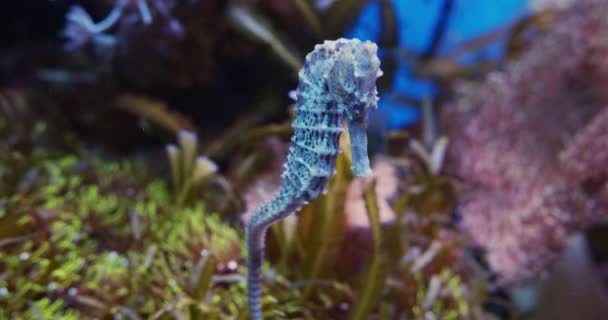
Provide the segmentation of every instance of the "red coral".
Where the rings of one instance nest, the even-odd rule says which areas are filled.
[[[537,276],[544,271],[560,252],[570,234],[591,224],[608,220],[608,187],[606,180],[608,169],[608,32],[608,1],[586,0],[579,1],[564,13],[546,37],[539,39],[519,61],[509,65],[504,72],[490,74],[484,83],[473,91],[465,92],[455,108],[444,113],[445,126],[451,140],[448,156],[448,169],[464,180],[468,190],[464,195],[462,227],[472,240],[486,249],[488,262],[500,275],[503,283],[514,283]]]

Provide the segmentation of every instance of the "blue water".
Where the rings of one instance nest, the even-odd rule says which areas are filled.
[[[528,0],[497,0],[491,1],[469,0],[454,0],[454,6],[447,25],[446,32],[439,47],[439,52],[449,52],[454,46],[505,25],[527,12]],[[405,59],[401,59],[400,64],[396,71],[390,88],[385,88],[380,94],[379,111],[374,115],[376,123],[381,122],[390,129],[398,129],[406,127],[418,121],[420,114],[417,106],[407,105],[389,97],[398,94],[418,99],[431,98],[435,95],[435,87],[431,82],[413,77]],[[421,54],[428,46],[445,0],[392,0],[397,17],[399,47]],[[345,36],[366,40],[378,41],[381,30],[380,22],[381,6],[378,0],[372,0],[363,10],[356,24]],[[460,63],[474,63],[478,58],[491,59],[499,59],[504,53],[504,44],[500,41],[466,54],[461,57]],[[395,50],[388,50],[381,48],[380,53],[381,58],[389,54],[395,54]]]

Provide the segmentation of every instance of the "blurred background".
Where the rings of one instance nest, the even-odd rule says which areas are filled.
[[[292,130],[294,92],[305,56],[316,44],[343,37],[377,42],[384,75],[378,79],[379,107],[369,118],[368,136],[374,176],[366,180],[352,178],[348,151],[337,159],[337,173],[324,196],[272,228],[268,240],[264,308],[268,319],[608,319],[608,108],[608,19],[608,1],[600,0],[240,0],[6,0],[0,6],[0,319],[246,319],[243,223],[250,212],[276,190]]]

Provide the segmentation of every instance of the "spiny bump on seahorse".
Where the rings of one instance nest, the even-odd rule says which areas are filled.
[[[252,214],[247,225],[248,267],[248,302],[251,320],[263,319],[261,306],[262,266],[264,250],[264,239],[266,231],[271,224],[299,210],[304,204],[317,198],[321,192],[325,192],[329,178],[335,173],[335,163],[340,150],[339,139],[343,130],[343,122],[346,122],[350,138],[352,158],[352,170],[356,176],[363,177],[369,176],[371,172],[367,150],[366,124],[369,113],[376,110],[378,101],[376,85],[376,79],[382,75],[376,44],[356,39],[340,39],[319,44],[306,56],[305,63],[299,74],[299,82],[295,95],[296,102],[295,111],[296,115],[292,125],[294,130],[286,161],[283,168],[279,189],[272,199],[259,206]]]

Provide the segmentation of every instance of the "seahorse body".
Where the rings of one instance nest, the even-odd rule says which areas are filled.
[[[307,55],[305,64],[299,74],[299,83],[296,92],[297,101],[295,109],[296,115],[293,124],[294,132],[278,191],[270,201],[264,203],[254,211],[247,226],[248,262],[248,302],[250,310],[250,318],[256,320],[263,319],[260,301],[261,293],[261,277],[264,248],[264,239],[267,228],[273,223],[300,209],[306,203],[314,199],[325,190],[328,181],[335,171],[335,163],[340,150],[339,141],[345,119],[350,133],[352,157],[352,169],[356,176],[368,176],[371,172],[367,152],[366,119],[369,112],[377,109],[377,100],[376,79],[382,74],[375,44],[368,41],[340,39],[326,42],[315,46],[314,50]]]

